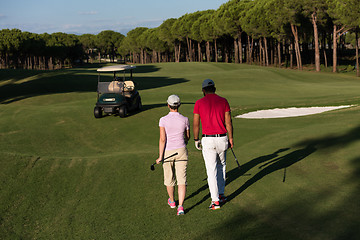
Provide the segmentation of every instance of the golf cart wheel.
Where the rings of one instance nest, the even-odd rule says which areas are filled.
[[[102,109],[99,107],[95,107],[94,110],[94,114],[95,118],[101,118],[102,116]]]
[[[127,108],[124,104],[123,106],[120,106],[119,111],[119,116],[122,118],[126,117],[127,113]]]
[[[141,99],[139,96],[138,103],[137,109],[139,110],[142,110],[143,106],[142,105]]]

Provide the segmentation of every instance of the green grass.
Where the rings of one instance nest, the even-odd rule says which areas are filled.
[[[116,116],[94,119],[93,110],[96,99],[97,66],[49,72],[13,70],[0,70],[0,233],[1,239],[285,239],[357,239],[360,233],[359,207],[360,193],[360,123],[359,103],[360,79],[349,75],[288,70],[245,65],[205,63],[169,63],[138,66],[135,73],[144,107],[143,111],[122,119]],[[233,156],[228,153],[227,170],[228,176],[226,190],[229,200],[220,211],[210,212],[207,208],[210,202],[206,181],[206,175],[201,153],[195,149],[193,141],[189,143],[188,189],[184,216],[178,217],[175,210],[170,209],[166,203],[167,198],[160,165],[153,173],[149,168],[158,155],[158,122],[160,117],[167,114],[166,99],[171,94],[178,94],[182,100],[181,112],[192,120],[192,112],[195,101],[202,97],[201,83],[206,77],[215,80],[218,94],[228,99],[234,115],[254,110],[281,107],[329,106],[351,104],[355,107],[303,117],[265,120],[233,119],[235,140],[234,150],[241,165],[241,170],[237,169]]]

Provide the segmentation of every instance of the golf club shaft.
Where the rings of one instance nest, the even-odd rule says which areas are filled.
[[[174,156],[178,154],[177,152],[169,156],[167,156],[167,157],[162,159],[162,162],[165,162],[163,161]],[[157,163],[156,162],[151,165],[153,166]]]
[[[239,168],[240,168],[240,165],[238,161],[232,148],[230,148],[234,157]]]

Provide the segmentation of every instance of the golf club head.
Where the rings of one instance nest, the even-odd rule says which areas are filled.
[[[154,171],[155,169],[154,164],[151,165],[151,170]]]

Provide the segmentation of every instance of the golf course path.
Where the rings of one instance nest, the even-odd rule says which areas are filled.
[[[345,105],[343,106],[339,106],[317,107],[310,107],[298,108],[294,107],[290,108],[279,108],[264,110],[262,110],[251,112],[236,116],[236,118],[257,119],[278,118],[294,117],[310,115],[321,113],[333,110],[351,107],[355,105]]]

